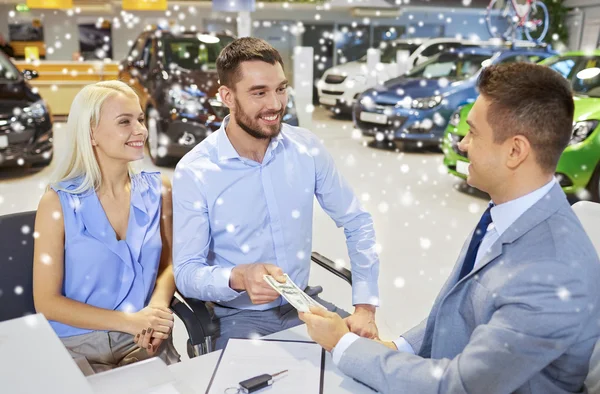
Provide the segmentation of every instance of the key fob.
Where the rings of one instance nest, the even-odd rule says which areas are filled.
[[[242,392],[246,394],[254,392],[266,387],[272,384],[272,376],[268,374],[264,374],[246,380],[238,383],[242,389]]]

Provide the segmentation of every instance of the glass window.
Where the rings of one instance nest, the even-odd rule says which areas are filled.
[[[345,62],[349,62],[358,60],[365,56],[370,46],[369,26],[361,26],[353,27],[350,25],[339,26],[339,29],[336,33],[335,39],[338,63],[341,64]]]
[[[573,83],[573,91],[576,93],[591,97],[600,98],[600,57],[589,57],[591,58],[586,58],[581,67],[574,76]]]
[[[411,72],[407,74],[407,78],[440,78],[444,77],[449,79],[460,80],[466,79],[476,74],[480,69],[484,61],[490,59],[490,55],[476,54],[470,54],[460,53],[458,54],[447,52],[435,56],[424,63],[414,68]]]
[[[166,64],[169,66],[173,64],[185,69],[198,69],[205,65],[209,68],[216,69],[216,61],[223,47],[234,39],[228,36],[216,36],[199,34],[194,37],[184,37],[168,38],[164,40],[165,56]]]
[[[381,43],[380,47],[381,51],[381,63],[396,63],[396,54],[399,50],[403,50],[407,51],[411,54],[420,46],[414,43],[400,42],[391,42],[387,43]],[[366,62],[366,56],[360,59],[362,62]]]
[[[430,57],[439,53],[443,51],[448,50],[452,48],[456,48],[460,46],[459,44],[449,43],[440,43],[438,44],[430,45],[426,48],[425,48],[421,54],[421,56],[428,57]]]
[[[17,69],[5,55],[0,51],[0,82],[11,81],[16,81],[20,79],[20,73]]]
[[[569,58],[557,57],[544,64],[545,65],[560,73],[564,77],[569,79],[576,64],[577,60],[576,58],[568,57]]]
[[[504,64],[521,62],[530,63],[536,63],[543,59],[540,55],[526,54],[520,54],[518,55],[509,56],[500,61],[500,64]]]
[[[144,70],[148,69],[151,59],[153,52],[152,38],[148,38],[142,50],[142,53],[140,57],[140,67],[143,71]]]
[[[138,60],[141,56],[142,51],[146,42],[146,36],[144,36],[138,38],[135,43],[132,47],[130,52],[128,56],[130,56],[132,61]]]

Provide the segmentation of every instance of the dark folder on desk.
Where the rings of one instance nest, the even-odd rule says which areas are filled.
[[[258,391],[257,393],[277,394],[281,393],[290,394],[322,394],[324,381],[325,352],[316,342],[291,340],[255,339],[230,339],[220,357],[205,394],[220,394],[236,392],[232,389],[239,387],[239,382],[263,374],[274,374],[286,369],[288,372],[275,378],[272,386]]]

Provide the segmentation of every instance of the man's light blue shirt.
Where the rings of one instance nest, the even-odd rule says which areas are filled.
[[[303,129],[283,124],[280,134],[272,139],[261,163],[239,156],[224,130],[230,118],[226,117],[221,128],[209,136],[182,159],[175,170],[173,185],[174,234],[173,251],[173,265],[177,287],[185,296],[218,303],[223,306],[242,309],[264,310],[279,306],[286,301],[280,298],[269,304],[253,305],[246,292],[238,292],[230,288],[229,281],[232,269],[240,264],[265,263],[277,265],[302,289],[308,285],[312,247],[313,195],[338,227],[344,227],[353,278],[353,304],[379,305],[378,284],[379,261],[375,248],[375,235],[371,215],[364,210],[348,184],[338,171],[331,156],[313,133]]]
[[[492,222],[488,227],[477,254],[474,269],[477,267],[482,258],[491,247],[512,224],[531,207],[548,194],[556,182],[554,177],[551,181],[542,187],[526,195],[514,200],[498,205],[493,206],[491,209]],[[333,351],[333,360],[337,366],[344,352],[359,337],[354,334],[350,333],[343,336]],[[393,341],[399,351],[415,354],[415,352],[411,345],[402,337]]]

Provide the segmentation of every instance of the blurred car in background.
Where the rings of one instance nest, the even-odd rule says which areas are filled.
[[[573,128],[573,133],[570,143],[563,153],[558,163],[556,177],[565,192],[600,203],[600,58],[600,50],[593,53],[572,52],[548,59],[542,63],[560,73],[571,82],[574,93],[575,110]],[[452,116],[443,141],[444,163],[450,173],[463,179],[467,179],[469,162],[466,154],[458,149],[458,143],[468,134],[469,128],[466,122],[468,114],[474,104],[468,104],[455,112]]]
[[[53,127],[52,116],[46,104],[26,81],[37,77],[37,71],[25,70],[21,73],[4,53],[0,51],[0,166],[47,166],[53,159]]]
[[[148,144],[151,159],[157,165],[171,165],[210,134],[220,128],[223,118],[230,112],[218,96],[218,77],[216,69],[216,60],[222,48],[235,39],[227,34],[209,34],[194,32],[185,32],[177,34],[161,30],[150,30],[141,34],[132,47],[128,56],[120,65],[119,79],[129,83],[139,93],[141,105],[145,112],[149,131]],[[295,110],[293,97],[291,97],[283,121],[297,127],[298,121]]]
[[[370,83],[366,55],[358,61],[349,62],[326,70],[322,77],[317,84],[319,103],[324,107],[331,110],[335,113],[342,113],[351,114],[353,106],[358,96],[367,89],[374,87],[376,83],[381,84],[410,70],[416,65],[424,62],[430,57],[443,51],[463,47],[479,46],[480,44],[474,41],[451,38],[442,38],[426,39],[416,38],[414,39],[400,39],[388,42],[382,42],[380,59],[381,67],[377,72],[377,80]],[[397,63],[397,51],[406,51],[409,56],[401,68]]]
[[[383,86],[370,89],[361,94],[353,110],[353,123],[365,136],[374,136],[376,140],[392,142],[399,141],[416,143],[417,147],[440,147],[450,117],[458,108],[475,100],[478,95],[476,88],[477,79],[481,69],[490,65],[518,62],[537,62],[557,54],[548,48],[524,47],[505,48],[491,47],[463,48],[452,51],[446,51],[434,56],[405,75],[385,82]]]

